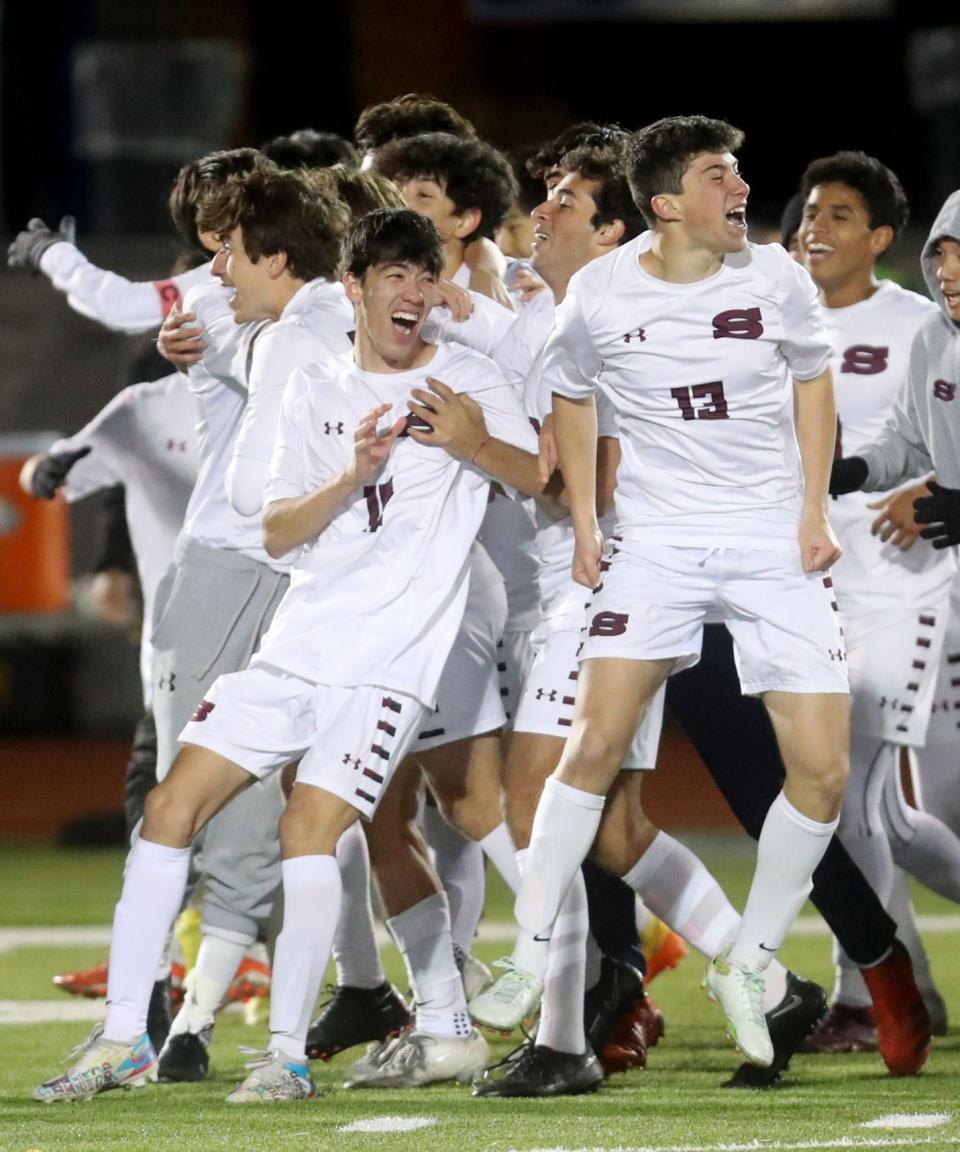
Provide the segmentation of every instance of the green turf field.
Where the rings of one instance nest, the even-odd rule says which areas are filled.
[[[732,1152],[761,1149],[892,1148],[946,1149],[960,1146],[960,1028],[938,1041],[922,1076],[906,1081],[888,1078],[877,1056],[797,1057],[783,1085],[766,1093],[734,1092],[719,1087],[738,1059],[724,1039],[720,1014],[700,989],[702,962],[690,957],[675,971],[659,977],[650,990],[667,1017],[667,1035],[652,1053],[647,1071],[610,1079],[596,1096],[554,1101],[473,1100],[465,1088],[449,1087],[401,1092],[347,1092],[338,1087],[352,1053],[314,1069],[327,1095],[322,1099],[281,1106],[227,1107],[222,1099],[244,1074],[239,1044],[257,1046],[267,1041],[265,1026],[248,1027],[237,1015],[223,1016],[213,1042],[213,1077],[201,1085],[161,1086],[111,1093],[82,1104],[43,1106],[28,1100],[30,1088],[54,1073],[71,1046],[83,1039],[89,1023],[3,1024],[0,1028],[0,1151],[89,1152],[105,1150],[283,1152],[398,1150],[405,1152],[504,1152],[540,1149],[615,1149]],[[4,884],[0,899],[0,1001],[9,1014],[11,1001],[53,1000],[59,995],[48,982],[55,972],[81,967],[103,956],[98,945],[12,947],[7,929],[108,924],[119,881],[120,854],[0,847]],[[939,986],[960,1022],[960,967],[955,960],[960,930],[931,932],[928,943]],[[828,937],[796,934],[783,949],[784,962],[829,986],[832,980]],[[739,847],[706,851],[702,840],[696,843],[739,907],[749,881],[750,856]],[[925,893],[916,894],[920,913],[953,915],[958,909]],[[510,906],[501,890],[492,890],[487,913],[493,921],[506,920]],[[498,944],[480,944],[476,953],[488,961],[505,950]],[[392,978],[403,984],[397,956],[388,955]],[[492,1059],[507,1054],[510,1042],[491,1043]],[[401,1132],[401,1122],[420,1126]]]

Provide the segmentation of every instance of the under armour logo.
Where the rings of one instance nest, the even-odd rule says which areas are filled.
[[[161,690],[167,688],[171,691],[175,691],[175,679],[176,675],[173,671],[168,678],[161,675],[158,686]]]
[[[546,698],[551,703],[555,701],[557,694],[557,690],[545,690],[541,688],[538,688],[536,694],[536,699],[539,700]]]
[[[882,708],[889,707],[895,710],[899,709],[900,703],[899,698],[889,699],[885,695],[880,698],[879,705]]]
[[[633,340],[637,340],[644,343],[646,339],[645,328],[639,327],[625,333],[622,338],[623,342],[628,344]]]
[[[356,769],[360,768],[361,762],[360,758],[352,756],[350,753],[345,753],[342,762],[345,765],[351,765]]]
[[[335,424],[328,422],[324,422],[324,426],[325,434],[330,435],[334,433],[334,432],[339,435],[343,433],[344,429],[344,425],[342,421]]]
[[[834,649],[827,649],[832,662],[843,662],[845,659],[845,651],[842,649],[832,650]]]
[[[166,447],[167,451],[178,451],[184,453],[187,451],[187,442],[184,440],[177,440],[170,438],[166,442]]]

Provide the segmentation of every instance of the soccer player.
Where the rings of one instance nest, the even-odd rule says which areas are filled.
[[[894,879],[893,836],[887,833],[883,812],[900,813],[928,873],[953,884],[953,898],[960,894],[960,845],[944,825],[906,805],[900,783],[900,750],[924,744],[948,614],[948,600],[955,567],[952,557],[922,541],[908,552],[870,532],[876,511],[866,495],[847,494],[832,505],[831,518],[845,552],[835,569],[837,599],[846,640],[851,684],[851,773],[838,829],[842,841],[885,905],[890,903]],[[860,152],[843,152],[811,162],[802,178],[803,217],[799,232],[806,266],[820,289],[825,319],[835,350],[832,366],[837,396],[841,451],[855,452],[882,428],[906,372],[912,339],[925,320],[939,311],[934,303],[889,281],[877,281],[874,269],[907,223],[907,202],[897,177],[879,161]],[[837,980],[832,1007],[804,1048],[810,1052],[877,1048],[871,995],[854,963],[838,948]]]
[[[271,1005],[271,1047],[229,1099],[239,1102],[304,1098],[316,1093],[303,1053],[306,1030],[323,975],[339,910],[340,879],[334,853],[337,841],[360,815],[369,818],[429,707],[461,614],[466,592],[469,550],[485,510],[488,481],[478,470],[409,436],[402,408],[412,388],[444,375],[479,401],[492,435],[527,451],[536,442],[516,399],[492,365],[474,353],[426,344],[419,335],[426,309],[422,285],[436,279],[442,263],[436,229],[415,214],[401,210],[373,212],[351,229],[345,262],[347,291],[358,312],[354,355],[295,373],[285,397],[265,508],[265,540],[271,555],[299,552],[290,592],[248,671],[220,678],[182,734],[186,745],[173,769],[149,798],[143,833],[132,854],[117,915],[111,966],[111,998],[102,1036],[94,1036],[70,1071],[35,1090],[37,1099],[78,1098],[144,1076],[154,1061],[142,1028],[146,1003],[143,971],[151,971],[182,895],[192,839],[212,813],[258,778],[299,759],[296,782],[281,823],[285,922],[277,943]],[[482,1065],[487,1048],[463,1013],[462,1032],[474,1041],[450,1076],[471,1077]],[[415,1031],[404,1038],[409,1051],[442,1044],[445,1038]],[[387,627],[357,628],[362,617]]]
[[[603,805],[646,707],[669,673],[696,662],[705,615],[720,611],[737,643],[742,689],[763,697],[783,751],[788,779],[765,821],[750,896],[733,946],[708,967],[707,984],[727,1014],[729,1031],[749,1061],[770,1066],[774,1055],[762,1008],[764,973],[810,890],[810,878],[837,824],[847,769],[849,701],[843,647],[827,571],[840,552],[826,515],[826,489],[836,421],[828,363],[830,355],[813,284],[779,246],[756,247],[746,244],[746,185],[733,155],[743,135],[726,123],[691,116],[661,120],[631,136],[627,157],[631,189],[652,231],[587,266],[572,279],[545,356],[544,373],[553,392],[556,436],[576,537],[573,576],[596,591],[588,612],[573,722],[562,760],[546,784],[536,813],[516,914],[523,929],[548,937],[573,876],[599,832],[602,855],[616,855],[616,795]],[[596,518],[596,417],[592,398],[602,371],[602,389],[616,408],[623,456],[618,474],[614,550],[601,569],[602,541]],[[637,861],[622,859],[622,875]],[[796,440],[789,417],[796,406]]]

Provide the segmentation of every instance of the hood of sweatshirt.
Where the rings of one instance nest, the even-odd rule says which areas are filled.
[[[954,323],[947,310],[943,293],[936,277],[934,251],[937,241],[945,237],[950,237],[960,241],[960,189],[951,194],[944,203],[933,224],[921,256],[922,272],[932,299],[937,303],[948,321]]]

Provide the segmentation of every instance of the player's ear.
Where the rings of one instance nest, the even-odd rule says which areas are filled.
[[[894,232],[892,227],[888,225],[882,225],[871,230],[870,243],[871,250],[874,256],[878,258],[888,249],[893,242],[894,238]]]
[[[477,230],[480,224],[482,216],[481,210],[476,207],[472,207],[465,210],[458,218],[458,223],[454,233],[458,239],[462,239],[470,235]]]
[[[622,242],[626,229],[623,221],[619,218],[603,224],[597,229],[597,239],[601,245],[607,248],[611,248],[619,246]]]
[[[356,275],[350,272],[345,272],[342,279],[348,299],[355,305],[359,303],[361,295],[361,281]]]
[[[679,221],[681,217],[680,207],[677,198],[671,194],[661,193],[653,196],[650,201],[651,207],[658,221],[671,222]]]
[[[270,255],[266,258],[268,272],[272,279],[278,279],[289,267],[288,254],[284,251],[280,251]]]

